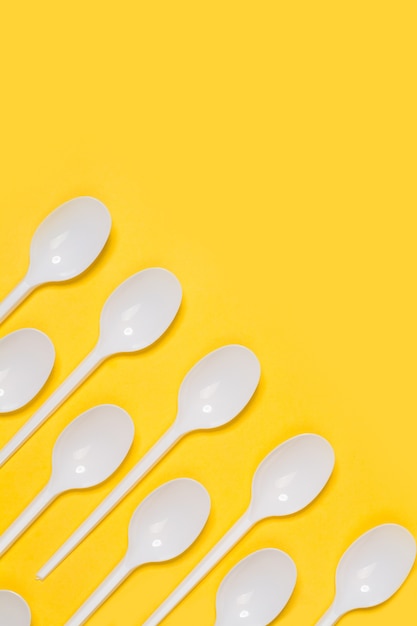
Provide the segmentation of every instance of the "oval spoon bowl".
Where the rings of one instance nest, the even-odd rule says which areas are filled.
[[[0,413],[15,411],[29,403],[41,390],[50,376],[55,360],[55,349],[49,337],[41,331],[31,328],[25,328],[13,332],[0,339]]]
[[[336,591],[333,603],[315,626],[334,626],[343,615],[353,610],[369,608],[380,604],[386,601],[397,592],[408,576],[415,561],[416,555],[416,541],[407,529],[397,524],[383,524],[373,528],[359,537],[345,552],[340,559],[336,573]]]
[[[29,606],[23,598],[15,592],[7,590],[0,590],[0,622],[1,626],[30,626],[31,620],[31,612]]]
[[[111,225],[111,218],[106,206],[96,199],[86,196],[72,199],[58,207],[43,220],[33,235],[30,248],[30,260],[29,267],[25,276],[0,303],[0,323],[35,289],[45,283],[66,281],[84,272],[94,261],[102,250],[109,236]]]
[[[35,284],[66,281],[83,273],[95,260],[101,252],[109,236],[111,227],[111,217],[105,205],[97,199],[87,196],[81,196],[65,202],[47,216],[38,227],[33,236],[30,249],[30,263],[27,278],[28,282]]]
[[[238,563],[229,573],[222,582],[217,592],[216,605],[217,618],[214,626],[267,626],[280,614],[288,602],[292,594],[296,583],[297,573],[295,565],[291,558],[283,551],[269,548],[254,552]]]

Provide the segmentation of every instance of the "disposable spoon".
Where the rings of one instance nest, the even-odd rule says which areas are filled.
[[[290,515],[304,508],[314,500],[325,486],[332,472],[334,464],[334,455],[332,447],[324,438],[313,434],[302,434],[286,441],[271,452],[260,465],[255,473],[252,485],[252,499],[248,509],[243,515],[225,535],[142,626],[154,626],[162,621],[171,611],[211,570],[223,557],[256,523],[265,518]]]
[[[295,586],[297,574],[295,565],[291,558],[284,552],[274,549],[264,549],[253,553],[238,563],[229,573],[218,588],[216,603],[217,618],[214,626],[267,626],[281,613],[292,594]]]
[[[131,470],[126,476],[41,569],[36,576],[43,580],[90,532],[182,437],[195,430],[216,428],[232,420],[248,403],[258,385],[260,374],[260,365],[255,355],[248,349],[239,345],[228,345],[210,353],[198,362],[189,372],[183,381],[179,392],[177,417],[172,426],[153,447]]]
[[[373,607],[388,600],[399,588],[405,581],[413,565],[416,554],[416,542],[408,530],[398,524],[385,524],[375,527],[359,537],[347,550],[340,559],[336,574],[336,592],[334,601],[328,610],[315,626],[333,626],[346,613],[356,609]]]
[[[10,412],[21,408],[36,396],[46,382],[51,372],[55,358],[55,351],[51,340],[42,332],[32,328],[24,328],[11,333],[0,339],[0,413]]]
[[[25,600],[21,596],[14,592],[7,590],[0,590],[0,624],[3,626],[30,626],[31,620],[31,612],[29,607]]]
[[[30,262],[28,272],[24,278],[0,304],[0,322],[4,320],[18,305],[28,295],[37,287],[44,283],[65,281],[79,275],[89,267],[101,252],[109,236],[111,225],[111,218],[106,206],[96,199],[89,197],[78,197],[64,203],[47,216],[38,227],[33,236],[30,251]]]
[[[52,474],[48,483],[21,514],[0,537],[0,554],[4,553],[55,498],[62,493],[69,490],[86,488],[99,484],[111,475],[119,466],[127,454],[133,441],[134,425],[129,415],[122,409],[114,405],[100,405],[83,413],[69,424],[58,437],[54,447],[52,461]]]
[[[126,578],[134,569],[146,563],[154,563],[170,560],[184,552],[198,537],[207,521],[210,509],[210,498],[204,487],[199,483],[190,479],[176,479],[163,485],[151,493],[139,506],[134,513],[129,526],[129,546],[125,557],[65,625],[68,626],[80,626]]]
[[[181,300],[181,287],[176,277],[168,271],[160,268],[151,268],[135,274],[122,283],[110,296],[104,305],[101,316],[101,332],[98,342],[91,352],[5,446],[0,451],[0,466],[4,464],[14,453],[66,399],[105,359],[117,353],[138,351],[151,345],[165,332],[172,322],[179,308]]]

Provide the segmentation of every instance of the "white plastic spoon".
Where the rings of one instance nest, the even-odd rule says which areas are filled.
[[[214,626],[267,626],[281,613],[293,593],[297,576],[296,568],[292,559],[283,551],[271,548],[256,551],[238,563],[229,573],[219,587],[216,600],[216,608],[217,616]]]
[[[204,527],[210,511],[210,498],[204,487],[199,483],[190,479],[176,479],[163,485],[151,493],[139,506],[134,513],[129,526],[129,546],[125,557],[116,567],[66,624],[66,626],[81,626],[88,618],[125,579],[136,568],[146,563],[154,563],[170,560],[180,555],[194,543]]]
[[[30,626],[31,620],[31,612],[29,607],[25,600],[21,596],[14,592],[7,590],[0,590],[0,624],[3,626]]]
[[[0,339],[0,413],[14,411],[24,406],[36,396],[46,382],[52,370],[55,359],[55,349],[50,339],[42,332],[32,328],[24,328],[11,333]]]
[[[286,441],[271,452],[262,462],[255,473],[252,485],[252,498],[249,508],[223,537],[142,626],[154,626],[160,623],[172,610],[213,568],[256,523],[265,518],[270,517],[290,515],[304,508],[314,500],[326,485],[334,466],[334,452],[329,443],[320,436],[312,434],[302,434]]]
[[[4,553],[55,498],[62,493],[69,490],[87,488],[101,483],[117,469],[126,456],[132,444],[134,433],[134,425],[129,415],[120,407],[113,405],[100,405],[85,412],[71,422],[62,432],[55,443],[52,460],[52,474],[48,483],[21,514],[0,537],[0,554]]]
[[[260,376],[260,365],[254,353],[241,345],[228,345],[210,353],[198,362],[189,372],[183,381],[179,392],[177,417],[173,425],[151,449],[130,471],[126,476],[39,571],[36,577],[43,579],[75,548],[150,470],[182,437],[195,430],[216,428],[229,422],[247,405],[258,384]]]
[[[171,324],[180,306],[182,294],[179,282],[173,274],[163,268],[151,268],[135,274],[122,283],[110,296],[105,303],[101,315],[101,332],[97,344],[81,363],[0,451],[0,468],[14,453],[66,399],[105,359],[117,353],[134,352],[145,348],[156,342]]]
[[[35,288],[45,283],[65,281],[79,275],[89,267],[101,252],[109,236],[111,225],[111,217],[105,205],[96,199],[89,197],[79,197],[68,201],[57,208],[44,219],[38,227],[33,236],[30,251],[30,264],[26,276],[0,304],[0,322],[4,320]]]
[[[388,600],[399,588],[405,581],[414,563],[416,554],[416,543],[414,538],[406,528],[396,524],[385,524],[375,527],[359,537],[347,550],[342,556],[337,568],[336,579],[336,593],[334,601],[329,609],[318,622],[316,626],[333,626],[346,613],[356,609],[373,607]]]

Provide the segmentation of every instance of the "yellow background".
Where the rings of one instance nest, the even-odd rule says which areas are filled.
[[[216,589],[230,568],[253,550],[269,546],[286,550],[297,563],[298,581],[294,595],[277,622],[290,626],[313,625],[332,599],[336,563],[351,542],[372,526],[385,522],[403,523],[417,537],[416,368],[417,341],[416,268],[416,15],[414,2],[191,2],[64,2],[10,2],[1,9],[0,200],[0,298],[26,273],[31,236],[42,219],[59,204],[78,195],[95,195],[107,205],[114,221],[109,245],[93,268],[76,281],[39,288],[2,326],[0,336],[29,325],[47,332],[57,348],[56,365],[45,389],[29,406],[0,420],[0,444],[8,440],[95,344],[103,302],[118,284],[138,270],[157,265],[173,270],[183,285],[184,299],[178,319],[160,343],[143,354],[118,356],[106,362],[57,412],[0,472],[1,530],[8,525],[48,480],[53,442],[66,424],[86,409],[103,402],[117,403],[131,414],[138,432],[127,460],[113,478],[88,492],[72,492],[58,499],[0,561],[0,587],[19,591],[31,605],[34,626],[61,626],[125,553],[129,516],[144,497],[165,480],[187,475],[204,483],[212,498],[212,515],[200,539],[187,553],[169,564],[140,568],[87,623],[93,626],[139,626],[249,504],[252,474],[266,453],[289,437],[306,431],[324,435],[334,447],[338,464],[327,488],[312,506],[291,518],[264,521],[255,528],[163,623],[172,626],[214,624]],[[42,584],[33,574],[163,432],[175,418],[177,391],[186,372],[206,353],[226,343],[243,343],[256,353],[262,365],[262,381],[253,401],[234,423],[216,432],[195,434],[183,440],[74,553]],[[417,567],[396,597],[379,608],[346,615],[345,626],[383,626],[416,623]]]

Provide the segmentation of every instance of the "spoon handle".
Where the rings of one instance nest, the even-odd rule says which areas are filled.
[[[6,297],[0,304],[0,323],[5,320],[8,315],[34,290],[35,286],[26,281],[26,279],[23,279]]]
[[[172,593],[143,624],[142,626],[155,626],[161,622],[215,566],[234,546],[249,530],[253,524],[246,512],[219,541]]]
[[[148,452],[130,471],[124,478],[108,495],[89,516],[74,532],[39,571],[36,578],[42,580],[52,572],[81,542],[116,506],[131,490],[156,464],[175,444],[182,436],[181,432],[174,424],[157,442]]]
[[[32,416],[0,451],[0,468],[46,420],[67,398],[88,376],[100,363],[104,358],[97,345],[64,381],[46,401]]]
[[[131,569],[126,566],[125,559],[123,559],[112,571],[107,577],[68,621],[64,626],[81,626],[98,608],[120,585],[130,573]]]
[[[316,624],[315,626],[332,626],[338,622],[340,618],[340,613],[335,611],[334,605],[331,605],[329,609],[326,612]]]
[[[17,518],[3,533],[0,537],[0,555],[6,552],[10,547],[23,533],[42,512],[56,497],[57,495],[56,491],[51,486],[49,482]]]

